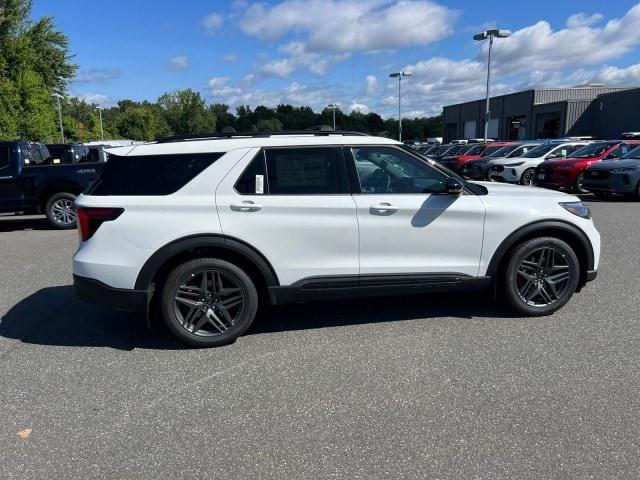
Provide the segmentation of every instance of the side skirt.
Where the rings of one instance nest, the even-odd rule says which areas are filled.
[[[474,277],[462,274],[413,274],[379,275],[354,275],[331,277],[313,277],[301,280],[288,286],[269,287],[270,304],[275,305],[298,302],[326,300],[422,294],[481,290],[489,287],[492,283],[492,277]]]

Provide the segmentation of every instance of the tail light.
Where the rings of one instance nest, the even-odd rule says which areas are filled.
[[[124,209],[120,208],[93,208],[77,207],[77,223],[81,242],[87,241],[90,237],[91,238],[103,222],[115,220],[117,218],[123,213]]]

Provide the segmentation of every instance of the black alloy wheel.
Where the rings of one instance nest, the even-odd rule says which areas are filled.
[[[515,248],[508,261],[504,274],[504,281],[506,289],[506,300],[514,310],[521,314],[534,316],[551,314],[566,304],[576,290],[580,274],[580,266],[576,255],[572,248],[564,241],[553,237],[542,237],[527,241]]]
[[[523,185],[529,186],[533,186],[535,183],[535,169],[531,168],[529,168],[523,172],[520,183]]]
[[[167,325],[171,332],[184,342],[193,346],[203,347],[224,345],[232,342],[246,331],[254,320],[258,304],[257,292],[253,283],[243,270],[226,261],[210,258],[189,260],[172,271],[167,278],[162,297],[162,307]]]

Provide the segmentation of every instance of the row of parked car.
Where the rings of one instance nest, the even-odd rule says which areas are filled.
[[[468,179],[495,181],[539,186],[546,188],[567,190],[576,193],[592,193],[599,197],[606,197],[613,193],[640,196],[640,139],[604,140],[595,140],[575,138],[548,140],[498,141],[420,147],[416,149],[423,155],[436,161]]]

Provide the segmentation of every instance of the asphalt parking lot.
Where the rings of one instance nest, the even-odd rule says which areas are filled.
[[[229,347],[206,350],[184,349],[161,329],[147,330],[142,318],[80,302],[72,290],[70,259],[78,241],[76,231],[51,231],[40,217],[0,217],[0,478],[185,478],[580,478],[637,478],[640,467],[640,348],[638,273],[640,269],[640,202],[589,202],[603,239],[603,253],[599,277],[557,314],[541,319],[514,318],[482,296],[390,299],[281,307],[261,316],[248,334]]]

